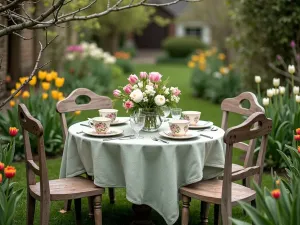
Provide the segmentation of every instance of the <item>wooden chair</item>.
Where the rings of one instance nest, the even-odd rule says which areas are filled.
[[[180,192],[182,195],[183,202],[182,215],[182,225],[188,225],[189,219],[189,205],[192,197],[204,202],[212,203],[219,206],[221,205],[221,212],[224,225],[230,225],[232,224],[229,218],[232,216],[232,206],[236,205],[238,201],[250,201],[254,200],[256,196],[256,192],[248,187],[234,183],[233,181],[244,179],[253,175],[256,183],[260,185],[261,183],[268,136],[272,129],[272,120],[265,117],[264,113],[259,112],[251,115],[246,121],[239,125],[231,128],[226,131],[224,138],[226,145],[225,167],[223,180],[216,179],[212,180],[202,181],[180,188]],[[232,152],[234,144],[244,141],[258,138],[262,137],[258,158],[255,166],[251,166],[233,174],[232,173]]]
[[[226,131],[228,127],[228,120],[229,114],[233,113],[248,117],[252,115],[253,113],[260,112],[264,113],[265,111],[263,107],[259,104],[256,97],[253,93],[249,92],[244,92],[239,95],[233,98],[228,98],[223,100],[221,104],[221,109],[223,113],[222,118],[221,128]],[[253,160],[254,152],[256,144],[256,139],[251,139],[253,140],[249,140],[249,144],[242,142],[235,143],[233,146],[235,149],[239,149],[246,152],[246,154],[243,165],[236,164],[232,164],[232,174],[245,170],[244,169],[253,165]],[[209,206],[206,202],[201,202],[201,221],[204,225],[208,223],[208,216]],[[243,179],[242,182],[244,186],[250,187],[249,179]],[[241,102],[247,101],[250,103],[249,108],[242,107]],[[219,215],[219,209],[218,205],[215,205],[215,215]]]
[[[67,136],[68,130],[67,122],[66,120],[65,113],[77,111],[95,110],[104,109],[109,109],[113,107],[112,102],[112,100],[108,97],[104,96],[100,96],[88,89],[84,88],[79,88],[71,92],[69,96],[63,100],[59,101],[56,106],[56,110],[60,115],[60,117],[62,128],[63,137],[64,143]],[[89,98],[89,102],[85,104],[78,104],[76,103],[76,99],[81,96],[84,96]],[[115,201],[115,197],[114,190],[113,188],[109,188],[109,192],[110,202],[112,205]],[[64,210],[69,211],[71,207],[71,200],[65,202]],[[89,202],[90,216],[92,216],[93,209],[91,199],[89,199]],[[88,176],[89,179],[93,179],[92,178]]]
[[[82,177],[68,178],[52,180],[48,180],[48,173],[44,145],[43,128],[40,122],[31,116],[24,104],[20,104],[18,110],[19,118],[22,129],[24,141],[25,149],[26,175],[27,175],[27,225],[33,225],[34,219],[36,200],[40,201],[40,225],[49,225],[50,209],[50,205],[51,201],[57,201],[75,199],[76,223],[78,225],[80,224],[81,216],[81,197],[94,197],[94,205],[95,225],[102,225],[102,218],[101,201],[104,190],[103,188],[96,187],[92,181]],[[37,137],[38,145],[38,166],[33,160],[30,142],[29,133]],[[35,178],[37,175],[41,181],[37,183]]]

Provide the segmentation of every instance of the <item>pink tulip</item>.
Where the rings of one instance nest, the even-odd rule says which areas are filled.
[[[277,57],[277,61],[278,59],[279,61],[283,59],[282,58],[280,55],[275,56]]]
[[[148,75],[146,72],[140,72],[140,78],[142,79],[146,79]]]
[[[135,75],[130,75],[128,79],[128,80],[131,84],[135,84],[138,80],[138,77]]]
[[[161,81],[161,79],[162,75],[160,73],[156,72],[152,72],[149,74],[149,78],[151,82],[156,83]]]
[[[178,88],[177,88],[174,88],[172,92],[173,94],[173,95],[177,96],[182,93],[181,92]]]
[[[113,91],[113,95],[116,97],[120,97],[121,93],[121,91],[117,89]]]
[[[133,107],[134,105],[134,103],[132,101],[128,100],[125,102],[124,101],[123,107],[127,110]]]
[[[130,94],[132,91],[132,86],[129,84],[127,84],[124,88],[123,86],[123,90],[124,90],[126,94]]]
[[[295,48],[296,44],[294,40],[293,39],[290,43],[290,46],[293,48]]]

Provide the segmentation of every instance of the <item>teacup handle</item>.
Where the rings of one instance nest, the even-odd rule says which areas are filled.
[[[90,127],[94,128],[94,124],[93,124],[92,120],[88,119],[88,123]]]

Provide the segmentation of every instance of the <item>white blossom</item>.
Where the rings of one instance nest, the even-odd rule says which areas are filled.
[[[293,65],[289,65],[288,67],[288,71],[290,74],[294,74],[295,72],[295,66]]]
[[[154,100],[157,106],[161,106],[164,105],[166,100],[164,96],[162,95],[158,95],[156,96],[155,96]]]
[[[297,95],[299,94],[299,86],[294,86],[293,91],[294,94]]]
[[[133,91],[132,91],[130,95],[130,97],[134,102],[138,103],[142,101],[143,99],[143,92],[142,94],[141,90],[137,89]]]
[[[278,87],[280,84],[280,79],[279,78],[275,78],[274,77],[273,82],[274,87]]]
[[[300,103],[300,96],[298,94],[297,96],[296,94],[295,99],[297,103]]]
[[[281,86],[279,86],[279,90],[280,94],[284,95],[283,94],[285,93],[285,87]]]
[[[259,76],[255,76],[255,83],[260,83],[261,81],[261,77]]]
[[[263,98],[263,101],[262,102],[264,106],[268,106],[270,101],[270,99],[268,98]]]
[[[267,95],[270,99],[274,94],[273,89],[267,89]]]

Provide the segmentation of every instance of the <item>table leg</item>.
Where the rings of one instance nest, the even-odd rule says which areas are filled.
[[[209,208],[210,204],[206,202],[201,201],[201,208],[200,223],[202,225],[206,225],[208,224],[208,220]]]
[[[133,204],[132,206],[132,210],[133,210],[135,215],[134,216],[134,221],[130,224],[133,225],[154,225],[154,224],[151,220],[151,207],[150,207],[146,205],[139,205]]]

